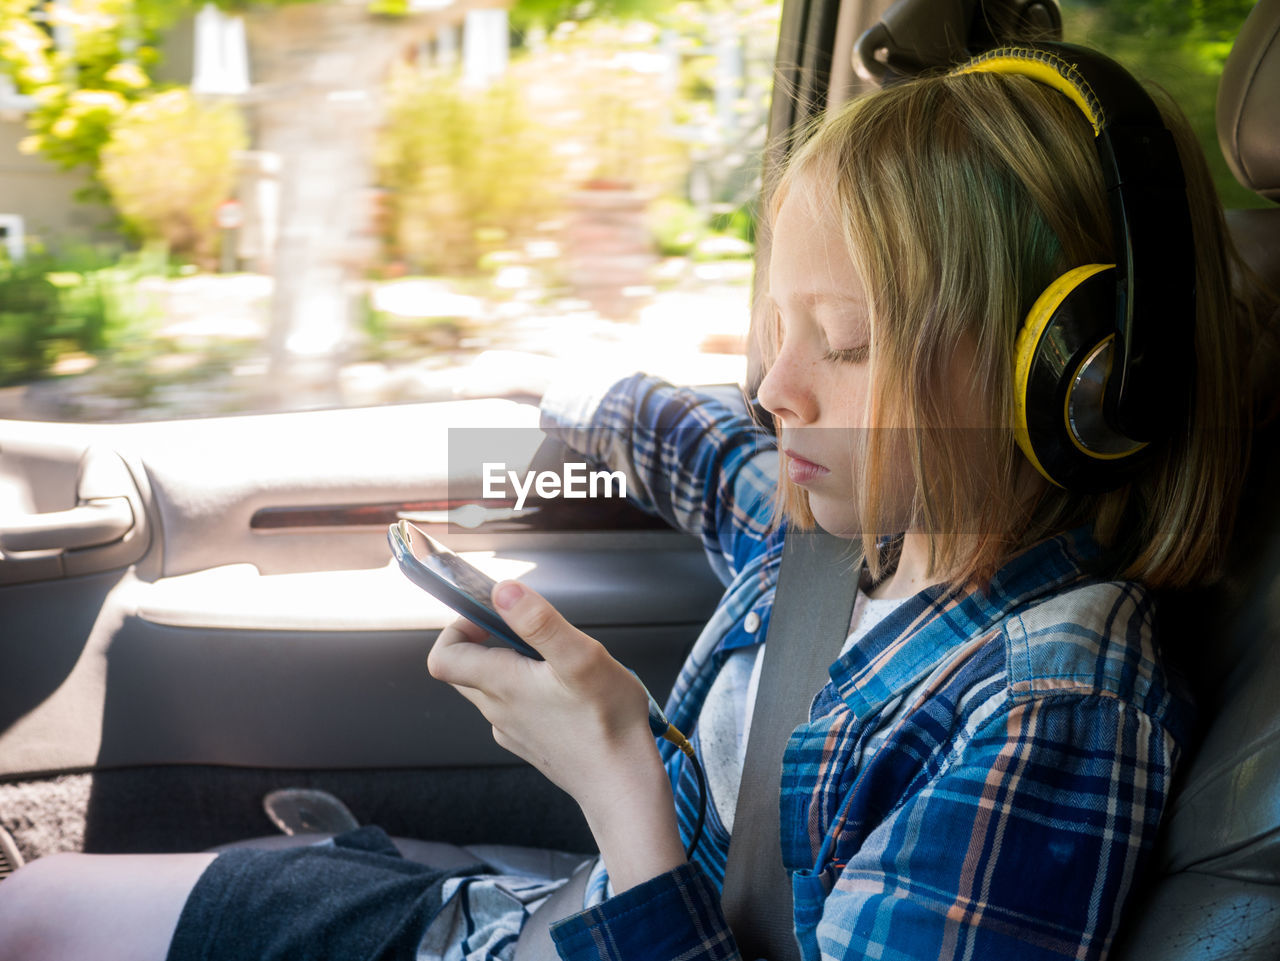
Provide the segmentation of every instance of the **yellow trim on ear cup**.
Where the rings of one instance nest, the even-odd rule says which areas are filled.
[[[985,58],[981,58],[955,70],[957,74],[985,72],[1025,76],[1051,87],[1066,95],[1084,114],[1092,126],[1095,137],[1099,135],[1104,122],[1097,100],[1082,79],[1074,80],[1062,71],[1071,69],[1070,64],[1055,57],[1050,60],[1040,59],[1041,52],[1036,52],[1036,59],[1009,53],[998,54]]]
[[[1060,276],[1051,283],[1034,303],[1015,341],[1014,387],[1015,405],[1014,434],[1019,447],[1038,472],[1056,486],[1064,487],[1046,471],[1034,451],[1027,422],[1028,392],[1031,369],[1044,332],[1060,305],[1075,288],[1090,277],[1115,266],[1114,264],[1091,264],[1077,267]]]

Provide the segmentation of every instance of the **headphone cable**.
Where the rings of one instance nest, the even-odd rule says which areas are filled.
[[[677,747],[689,760],[693,768],[698,790],[698,800],[697,813],[691,838],[685,850],[686,857],[691,860],[703,833],[707,802],[707,789],[705,773],[693,747],[687,738],[681,732],[668,722],[665,730],[660,736]]]
[[[692,764],[698,789],[698,803],[696,819],[690,841],[685,850],[686,857],[691,860],[703,833],[704,828],[708,794],[705,773],[696,752],[687,737],[670,722],[661,708],[635,672],[631,671],[632,675],[640,682],[648,698],[648,719],[651,732],[657,737],[667,741],[677,747],[689,760]]]

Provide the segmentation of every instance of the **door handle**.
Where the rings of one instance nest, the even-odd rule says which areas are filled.
[[[0,519],[0,550],[9,553],[44,550],[72,550],[105,545],[121,539],[134,527],[135,519],[129,499],[126,495],[91,499],[82,505],[67,510],[5,518]]]
[[[152,542],[148,514],[134,473],[144,476],[139,468],[131,468],[119,454],[107,447],[39,442],[8,442],[3,452],[7,462],[0,472],[0,495],[4,495],[6,482],[12,490],[15,478],[27,484],[26,496],[8,497],[9,504],[0,506],[0,586],[121,570],[142,559]],[[65,464],[73,458],[78,459],[74,496],[59,489],[45,497],[35,497],[37,484],[51,462]],[[58,511],[39,508],[64,507]]]

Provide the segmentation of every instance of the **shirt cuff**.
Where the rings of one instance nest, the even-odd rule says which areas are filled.
[[[542,428],[555,427],[590,427],[595,414],[606,395],[615,387],[632,376],[620,375],[616,372],[599,372],[572,380],[566,379],[549,386],[540,402]]]
[[[719,893],[698,865],[686,864],[634,887],[594,907],[551,925],[550,933],[564,961],[633,961],[673,958],[689,960],[737,958],[738,954],[721,908]]]

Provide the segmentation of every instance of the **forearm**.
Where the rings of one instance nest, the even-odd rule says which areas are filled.
[[[670,784],[655,748],[601,784],[599,791],[580,801],[585,817],[599,848],[615,892],[619,893],[684,864],[686,859],[679,832]]]
[[[740,543],[754,543],[768,533],[776,480],[773,439],[753,425],[745,411],[732,408],[708,396],[638,375],[618,382],[603,396],[578,397],[548,395],[544,400],[542,426],[548,432],[595,463],[626,474],[628,496],[645,509],[656,512],[674,526],[701,538],[716,564],[736,559]]]

